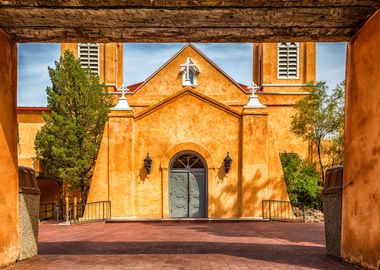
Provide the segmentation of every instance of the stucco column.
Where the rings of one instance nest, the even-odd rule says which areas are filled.
[[[111,210],[112,218],[134,217],[134,198],[135,192],[133,166],[134,159],[133,148],[134,118],[134,113],[130,110],[120,110],[118,111],[111,111],[109,118],[109,128],[108,132],[109,140],[109,196],[111,203]]]
[[[261,217],[262,201],[266,196],[266,189],[268,174],[268,114],[265,108],[246,108],[243,110],[242,123],[242,140],[241,153],[242,157],[241,182],[242,191],[241,200],[241,217]]]
[[[348,261],[358,263],[371,269],[377,269],[380,264],[380,160],[380,69],[379,61],[380,55],[380,12],[377,11],[349,44],[347,56],[345,131],[345,151],[342,212],[342,227],[341,256]]]
[[[19,241],[18,188],[17,157],[17,129],[16,106],[17,82],[17,48],[15,43],[0,29],[0,97],[0,188],[0,219],[1,223],[0,230],[0,267],[4,266],[13,262],[17,259],[19,252]]]

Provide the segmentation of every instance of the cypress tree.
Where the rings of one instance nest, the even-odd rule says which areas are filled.
[[[82,68],[80,63],[71,51],[67,50],[59,61],[55,62],[55,68],[48,68],[52,86],[46,88],[50,113],[44,113],[43,117],[46,123],[36,135],[35,146],[37,158],[42,166],[47,177],[57,180],[61,185],[65,184],[72,189],[81,189],[82,201],[85,202],[90,183],[92,178],[97,156],[103,133],[104,127],[108,119],[108,114],[112,103],[110,95],[104,94],[104,87],[99,81],[99,77],[88,70]]]

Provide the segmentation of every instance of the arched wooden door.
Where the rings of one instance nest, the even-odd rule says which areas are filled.
[[[169,183],[169,215],[173,218],[203,218],[207,217],[207,173],[206,164],[202,157],[194,153],[181,153],[173,158],[170,164]]]

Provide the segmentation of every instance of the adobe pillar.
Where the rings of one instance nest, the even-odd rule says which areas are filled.
[[[122,89],[122,96],[115,107],[111,109],[111,113],[109,115],[108,134],[109,152],[109,198],[111,202],[111,214],[112,218],[134,217],[134,199],[135,191],[133,169],[134,156],[133,151],[134,114],[134,113],[125,96],[125,89]]]
[[[370,269],[377,269],[380,265],[380,160],[380,68],[379,60],[380,56],[380,14],[378,10],[367,22],[357,35],[350,41],[348,49],[347,60],[345,130],[345,151],[342,212],[342,227],[341,256],[346,260],[354,263],[358,263]]]
[[[0,29],[0,96],[0,169],[0,218],[1,222],[0,231],[0,267],[7,265],[13,262],[17,259],[19,252],[19,241],[18,192],[17,149],[17,130],[16,107],[17,85],[17,48],[15,43]]]
[[[268,138],[268,114],[264,106],[263,108],[246,108],[243,110],[242,123],[242,146],[241,150],[243,163],[242,166],[241,177],[242,194],[241,217],[262,217],[261,208],[262,210],[261,201],[267,196],[265,195],[268,176]]]

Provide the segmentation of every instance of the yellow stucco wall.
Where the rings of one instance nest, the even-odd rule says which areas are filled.
[[[171,159],[181,151],[193,151],[204,157],[208,167],[208,217],[261,217],[262,199],[288,200],[279,154],[283,152],[298,152],[306,158],[309,146],[290,132],[290,120],[294,111],[293,104],[304,96],[301,90],[295,91],[293,87],[282,88],[280,92],[259,94],[260,101],[269,106],[265,109],[244,109],[250,94],[245,92],[230,78],[193,46],[187,45],[133,93],[126,95],[134,112],[111,112],[109,122],[106,127],[97,162],[88,201],[111,200],[113,218],[169,218],[168,194],[169,164]],[[189,56],[200,70],[197,87],[183,87],[180,67]],[[147,175],[144,166],[144,159],[148,152],[153,161],[151,175]],[[233,161],[231,171],[226,175],[223,161],[228,151]],[[305,55],[307,45],[302,44],[300,51]],[[308,78],[305,74],[301,71],[304,83]],[[301,70],[306,65],[306,61],[301,61]],[[311,52],[314,44],[309,44]]]
[[[208,59],[192,46],[187,46],[178,53],[178,54],[153,76],[148,79],[144,85],[133,94],[128,96],[128,101],[135,111],[139,112],[148,107],[182,90],[183,90],[182,81],[182,75],[179,71],[180,65],[185,63],[187,56],[194,60],[200,71],[199,75],[197,76],[198,86],[194,87],[194,90],[219,101],[230,104],[236,104],[240,109],[247,103],[248,95],[244,91],[231,81],[229,77],[222,75],[220,70],[216,69],[214,65]]]
[[[114,84],[118,86],[116,87],[121,87],[123,83],[123,43],[100,43],[99,60],[99,68],[100,72],[99,77],[101,82],[105,84]],[[76,57],[78,57],[78,43],[61,43],[61,55],[63,55],[64,51],[69,50],[73,52]]]
[[[295,112],[294,106],[289,105],[283,105],[279,106],[268,106],[267,110],[268,112],[268,120],[271,124],[273,128],[273,135],[276,139],[277,148],[279,153],[288,152],[294,152],[300,154],[304,158],[309,158],[308,147],[308,143],[304,141],[301,137],[296,136],[295,134],[291,132],[290,127],[291,119]]]
[[[153,76],[135,93],[128,95],[128,99],[129,103],[134,109],[138,113],[159,101],[172,95],[183,89],[182,82],[182,76],[179,72],[179,66],[185,62],[188,56],[195,61],[200,71],[198,78],[198,86],[192,89],[224,103],[237,110],[241,111],[248,101],[249,95],[233,83],[229,78],[225,76],[203,55],[194,47],[188,46],[179,53]],[[300,43],[300,79],[296,80],[281,80],[281,83],[294,84],[299,86],[286,86],[268,87],[262,92],[258,93],[260,102],[268,106],[269,116],[269,120],[272,124],[280,152],[297,152],[306,159],[308,156],[308,143],[304,141],[290,131],[290,126],[291,118],[294,113],[294,103],[306,96],[300,92],[305,91],[298,85],[315,80],[315,43]],[[277,60],[277,44],[261,44],[264,46],[263,55],[266,65],[264,70],[270,74],[265,76],[266,80],[263,83],[276,83],[275,79],[277,76],[277,62],[269,64],[268,62]]]
[[[269,121],[272,125],[279,152],[295,152],[306,158],[312,159],[308,151],[308,143],[302,140],[302,138],[295,136],[290,130],[290,125],[291,119],[295,112],[294,105],[297,101],[305,97],[303,85],[316,80],[316,44],[312,42],[299,43],[299,79],[280,79],[277,77],[278,55],[278,43],[263,43],[254,45],[254,75],[253,73],[254,80],[261,88],[258,94],[262,103],[268,106],[269,117]]]
[[[148,218],[169,217],[168,208],[168,181],[170,160],[180,151],[193,151],[204,157],[208,167],[208,217],[261,217],[261,200],[266,199],[288,200],[279,157],[280,152],[297,152],[306,157],[309,146],[290,132],[290,120],[294,110],[293,106],[297,100],[304,97],[304,93],[294,93],[294,87],[280,87],[282,91],[258,93],[261,103],[268,105],[266,109],[244,109],[250,95],[239,86],[195,47],[187,45],[134,92],[127,95],[128,100],[135,112],[112,111],[105,129],[88,198],[88,201],[110,200],[112,204],[112,217],[117,218],[129,217]],[[42,126],[41,117],[33,113],[18,113],[20,136],[19,142],[20,160],[26,164],[31,163],[35,155],[33,149],[35,132]],[[120,67],[116,68],[116,50],[121,48],[114,45],[101,44],[101,79],[107,83],[116,83],[114,74],[120,71]],[[187,56],[191,58],[200,70],[197,80],[199,86],[183,88],[180,65],[186,62]],[[153,161],[152,173],[148,177],[142,163],[148,151]],[[233,161],[231,171],[225,175],[223,159],[228,151]],[[62,50],[70,49],[77,53],[77,44],[62,44]],[[301,44],[301,53],[305,53],[307,45]],[[278,48],[270,44],[268,49]]]
[[[254,59],[254,79],[260,86],[264,84],[263,92],[286,92],[290,91],[299,92],[303,90],[296,86],[282,87],[284,86],[276,86],[282,84],[303,84],[311,81],[315,81],[316,77],[316,44],[313,42],[304,42],[299,44],[299,74],[298,79],[288,79],[278,78],[277,74],[278,58],[278,43],[263,43],[254,45],[254,55],[257,59]],[[261,53],[261,60],[259,57]]]
[[[1,223],[0,230],[0,268],[11,263],[15,262],[19,254],[19,213],[18,178],[17,143],[16,139],[17,135],[16,105],[17,87],[17,46],[0,28],[0,92],[1,96],[0,103],[0,199],[0,219]]]
[[[370,269],[379,269],[380,265],[380,169],[379,161],[380,131],[379,119],[380,97],[380,66],[378,60],[380,56],[380,37],[379,33],[380,23],[380,12],[378,11],[364,26],[358,34],[349,44],[347,58],[347,63],[345,137],[345,160],[343,188],[342,215],[343,220],[342,225],[341,256],[346,260],[354,263],[358,263]]]
[[[22,110],[18,109],[17,113],[18,131],[18,139],[17,143],[18,149],[18,161],[20,166],[24,166],[32,168],[37,172],[41,171],[38,161],[36,159],[36,155],[34,147],[35,136],[44,124],[44,121],[42,115],[43,110],[34,110],[26,109]]]
[[[186,88],[176,94],[137,114],[111,111],[110,119],[105,132],[89,196],[89,201],[111,200],[113,218],[168,218],[168,184],[169,162],[178,152],[191,151],[200,154],[207,162],[208,182],[208,218],[261,217],[261,200],[270,198],[282,200],[288,199],[282,175],[282,168],[277,154],[270,144],[274,139],[268,129],[267,112],[259,110],[239,112],[190,88]],[[143,162],[148,152],[153,160],[151,174],[147,176]],[[226,175],[223,161],[228,151],[233,161],[230,172]],[[268,174],[272,177],[274,182],[270,185],[275,188],[275,192],[269,191]],[[273,167],[269,169],[268,159]]]
[[[237,191],[239,155],[238,156],[240,119],[237,115],[225,110],[214,106],[189,92],[170,100],[154,110],[136,117],[134,135],[134,156],[135,160],[134,171],[139,172],[135,177],[136,196],[135,203],[135,215],[141,217],[151,217],[160,213],[163,204],[162,200],[167,201],[167,195],[160,197],[161,194],[165,195],[167,190],[167,177],[161,175],[160,160],[169,147],[186,142],[190,142],[204,146],[217,163],[208,179],[209,196],[208,197],[209,207],[208,211],[210,216],[237,216],[238,206],[236,197]],[[144,175],[143,161],[148,151],[154,161],[149,179]],[[228,180],[222,171],[223,167],[222,161],[229,151],[234,163],[228,175]],[[168,217],[167,207],[163,207],[163,217]],[[145,194],[152,194],[153,198],[148,201]],[[196,151],[198,150],[189,148],[184,151]]]

